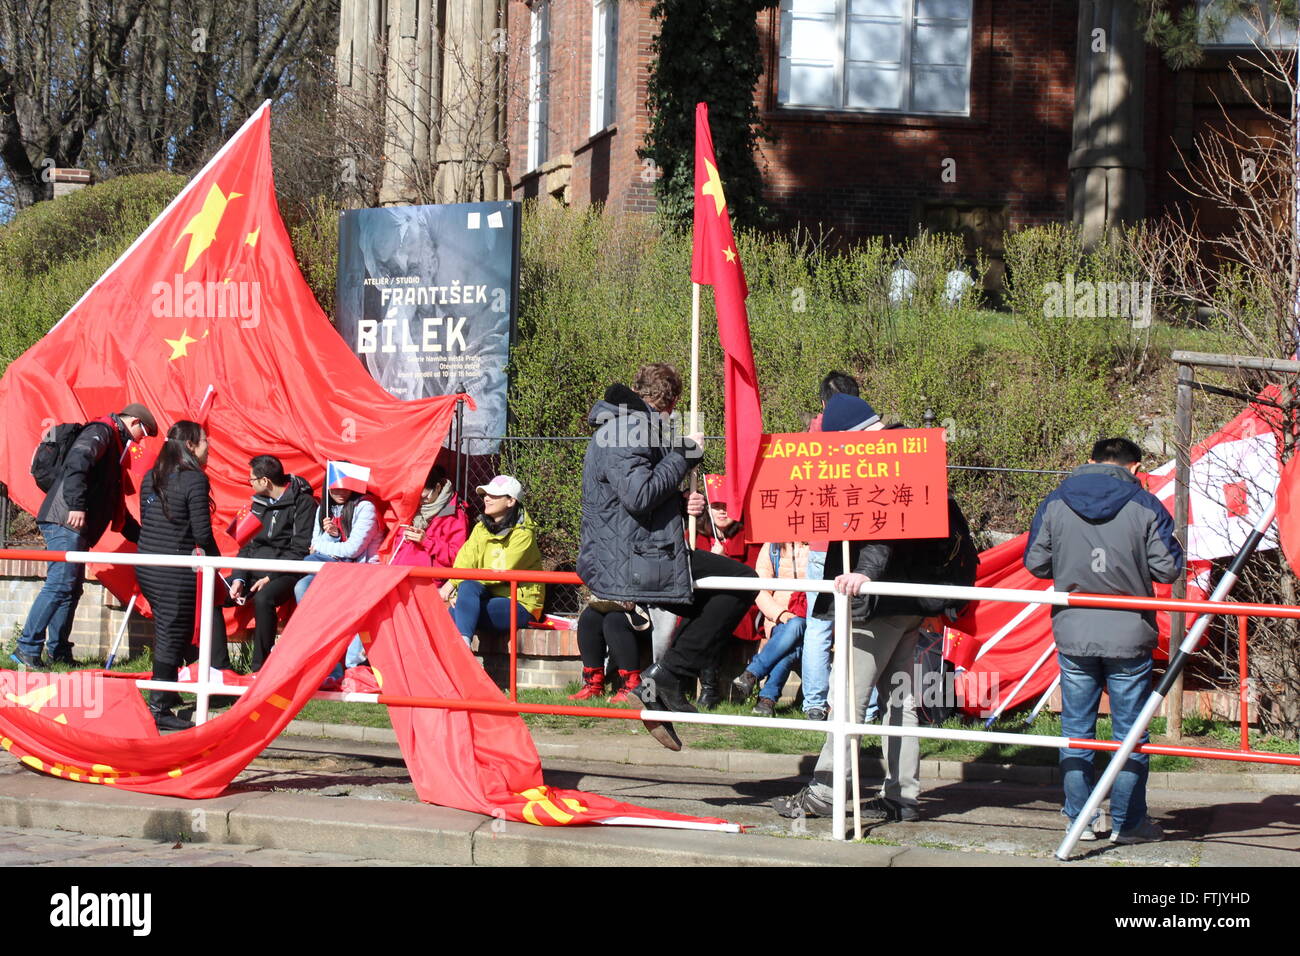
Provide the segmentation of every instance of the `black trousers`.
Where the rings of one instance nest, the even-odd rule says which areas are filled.
[[[252,668],[254,672],[260,671],[274,645],[277,634],[277,609],[293,596],[294,587],[301,576],[296,574],[273,573],[265,587],[250,596],[254,606],[255,629]],[[255,576],[246,585],[246,589],[261,578]]]
[[[607,647],[617,670],[639,670],[639,653],[636,632],[629,621],[626,613],[619,611],[602,613],[588,606],[578,618],[578,642],[584,668],[604,668]]]
[[[141,590],[151,606],[155,629],[153,679],[175,681],[180,666],[197,661],[198,649],[193,642],[197,608],[198,577],[190,568],[138,566],[137,579]],[[213,619],[213,641],[210,660],[211,666],[225,668],[230,666],[225,637],[225,625],[218,604],[215,600],[211,612]],[[178,695],[166,694],[169,701],[179,700]]]
[[[697,588],[692,603],[684,605],[666,605],[666,609],[682,618],[668,650],[660,660],[660,666],[678,678],[697,677],[701,671],[715,666],[722,647],[754,602],[756,592],[752,590],[738,591],[705,590]],[[694,549],[690,556],[690,567],[693,580],[711,576],[740,577],[757,577],[756,572],[746,565],[733,559],[701,549]]]

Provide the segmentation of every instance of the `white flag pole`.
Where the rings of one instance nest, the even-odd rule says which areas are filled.
[[[700,283],[692,282],[691,368],[690,379],[691,401],[689,415],[689,430],[692,435],[699,432],[699,420],[698,415],[700,323]],[[696,541],[696,519],[693,515],[688,517],[688,548],[694,548]],[[697,493],[697,470],[692,468],[690,488],[692,494]]]

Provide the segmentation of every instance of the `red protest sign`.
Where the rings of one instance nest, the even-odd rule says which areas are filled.
[[[858,540],[945,537],[948,533],[946,448],[943,429],[891,430],[763,435],[758,460],[745,505],[745,530],[750,541]]]

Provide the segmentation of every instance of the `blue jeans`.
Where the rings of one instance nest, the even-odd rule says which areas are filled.
[[[359,636],[354,636],[347,649],[344,661],[333,669],[329,677],[342,680],[344,667],[355,667],[365,662],[367,656]],[[296,602],[301,603],[305,594],[316,577],[315,573],[303,576],[294,586],[294,593]],[[303,558],[304,561],[310,561],[326,563],[339,561],[343,559],[312,552]]]
[[[1149,655],[1127,659],[1069,656],[1058,652],[1061,677],[1062,711],[1062,732],[1064,736],[1083,739],[1095,739],[1098,707],[1103,686],[1109,695],[1114,740],[1122,740],[1133,726],[1150,694],[1152,661]],[[1124,832],[1140,825],[1147,817],[1146,788],[1148,773],[1148,755],[1132,754],[1116,779],[1110,798],[1113,832]],[[1094,751],[1064,748],[1060,752],[1060,766],[1065,794],[1064,813],[1072,822],[1082,810],[1095,783]],[[1143,733],[1140,743],[1148,743],[1148,737]]]
[[[818,620],[812,616],[812,611],[819,596],[818,592],[808,592],[807,597],[809,612],[804,637],[801,672],[804,711],[827,707],[830,683],[831,657],[833,638],[833,622],[829,620]],[[808,579],[821,580],[824,572],[825,552],[810,550],[808,558]]]
[[[455,605],[451,609],[451,614],[459,632],[468,644],[472,644],[473,633],[485,623],[498,632],[505,633],[510,629],[510,599],[502,597],[493,596],[481,581],[464,580],[458,585]],[[521,628],[528,627],[533,619],[529,611],[520,603],[515,604],[516,625]]]
[[[42,645],[46,646],[51,660],[63,653],[72,653],[69,637],[77,605],[82,593],[86,565],[79,563],[53,562],[48,565],[46,579],[30,611],[18,642],[18,649],[27,657],[40,658]],[[38,524],[48,550],[63,551],[87,550],[85,538],[78,532],[54,523],[42,522]]]
[[[761,649],[747,665],[746,670],[758,677],[767,677],[759,696],[779,701],[787,677],[798,661],[803,649],[803,640],[806,618],[795,618],[785,623],[777,625]]]

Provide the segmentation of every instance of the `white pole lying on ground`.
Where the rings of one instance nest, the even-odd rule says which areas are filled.
[[[1201,614],[1197,618],[1169,663],[1159,685],[1155,688],[1126,736],[1120,749],[1114,753],[1080,813],[1076,817],[1056,851],[1057,859],[1067,860],[1082,832],[1090,823],[1101,803],[1109,794],[1118,775],[1146,732],[1153,717],[1198,645],[1213,615]],[[1219,581],[1210,597],[1210,601],[1222,601],[1235,585],[1244,564],[1255,550],[1274,519],[1277,504],[1275,499],[1268,506],[1243,545]]]

